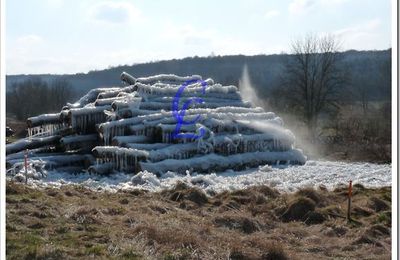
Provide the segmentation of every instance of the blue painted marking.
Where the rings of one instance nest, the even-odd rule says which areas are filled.
[[[201,97],[193,97],[184,102],[180,111],[179,108],[179,103],[181,96],[183,92],[187,86],[194,83],[201,82],[202,90],[202,94],[205,94],[205,89],[208,84],[204,81],[192,79],[184,82],[180,87],[174,97],[172,105],[172,112],[177,121],[176,127],[174,131],[173,131],[171,135],[172,139],[183,138],[196,139],[200,138],[205,135],[206,132],[204,128],[200,127],[198,135],[194,133],[180,133],[180,128],[181,130],[182,125],[188,125],[195,124],[199,120],[201,115],[199,115],[194,119],[190,121],[185,121],[184,118],[186,112],[192,103],[196,103],[200,104],[205,102]]]

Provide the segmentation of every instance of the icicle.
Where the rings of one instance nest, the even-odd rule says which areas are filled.
[[[137,164],[137,157],[138,156],[134,155],[134,161],[135,165],[134,165],[136,168]]]
[[[127,153],[124,153],[124,168],[127,169],[128,169],[128,163],[127,160],[128,162],[128,157]]]

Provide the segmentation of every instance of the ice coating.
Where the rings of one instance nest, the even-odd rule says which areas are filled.
[[[45,149],[44,153],[37,151],[35,155],[53,168],[73,169],[80,166],[82,171],[100,174],[120,172],[127,173],[136,173],[146,171],[161,175],[171,171],[178,173],[187,172],[220,172],[231,169],[238,170],[265,164],[274,165],[304,165],[306,158],[301,150],[295,147],[295,135],[284,127],[283,120],[278,116],[242,99],[237,86],[224,86],[210,78],[203,80],[200,75],[184,76],[165,74],[136,78],[123,71],[120,78],[127,86],[93,89],[73,104],[68,104],[58,113],[41,115],[28,119],[30,138],[7,146],[7,165],[12,167],[13,163],[18,163],[22,156],[20,152],[26,149]],[[52,163],[51,156],[45,153],[54,153],[57,158],[66,158],[70,156],[89,158],[94,156],[96,160],[71,160],[65,159],[66,163]]]
[[[71,103],[67,103],[67,104],[64,108],[64,109],[75,108],[80,108],[90,103],[95,102],[100,92],[101,93],[107,91],[111,91],[121,89],[117,87],[113,87],[115,88],[98,88],[90,90],[86,95],[82,96],[79,100],[72,104]]]
[[[303,166],[277,166],[261,165],[259,167],[242,171],[238,171],[228,170],[224,172],[213,172],[209,174],[199,174],[195,173],[187,174],[178,174],[174,172],[168,172],[159,177],[154,173],[143,171],[137,174],[117,172],[111,175],[106,176],[100,175],[93,175],[86,173],[75,175],[70,174],[70,172],[56,171],[49,171],[46,177],[42,177],[38,179],[29,178],[28,185],[40,188],[51,187],[60,187],[66,185],[80,185],[98,191],[116,192],[120,190],[124,190],[143,189],[155,192],[171,188],[178,182],[183,182],[191,186],[197,187],[208,193],[236,190],[258,185],[266,185],[284,192],[294,192],[301,188],[308,187],[318,187],[322,185],[329,189],[333,189],[340,184],[348,184],[348,180],[353,180],[353,184],[361,184],[367,187],[380,187],[392,185],[392,166],[388,164],[358,163],[354,163],[327,161],[309,161]],[[23,174],[18,176],[23,181]],[[111,166],[109,163],[103,167]]]
[[[160,174],[165,173],[167,169],[175,172],[182,173],[189,169],[192,171],[203,172],[211,172],[215,169],[221,170],[232,169],[240,169],[247,165],[248,166],[253,166],[268,163],[269,165],[274,164],[278,165],[282,162],[285,166],[291,163],[298,164],[305,164],[305,158],[300,150],[293,150],[282,152],[258,152],[240,153],[226,156],[219,155],[212,153],[206,155],[189,158],[191,156],[184,154],[190,152],[191,150],[182,149],[179,153],[177,159],[166,159],[159,162],[155,162],[149,163],[140,161],[141,169],[151,172]],[[290,157],[290,160],[286,159]]]
[[[136,79],[136,81],[141,83],[148,84],[152,83],[161,82],[168,83],[168,82],[181,84],[185,82],[185,81],[196,80],[200,80],[203,78],[202,77],[198,75],[186,76],[183,77],[172,74],[158,74],[160,75],[156,75],[147,77],[141,77]]]

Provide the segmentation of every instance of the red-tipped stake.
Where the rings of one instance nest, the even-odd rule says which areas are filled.
[[[352,182],[350,179],[349,183],[348,198],[348,206],[347,217],[348,221],[351,221],[351,213],[350,215],[351,208],[351,204],[352,188]]]

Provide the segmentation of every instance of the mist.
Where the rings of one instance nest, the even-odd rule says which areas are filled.
[[[266,134],[270,134],[275,137],[274,138],[278,139],[293,140],[294,142],[295,137],[291,131],[283,127],[283,123],[282,118],[278,117],[270,121],[272,122],[265,121],[249,120],[237,120],[237,123],[238,122],[245,125],[250,128]]]
[[[239,81],[239,89],[240,95],[243,100],[252,102],[253,105],[261,107],[268,111],[276,112],[276,113],[282,120],[282,126],[275,124],[266,124],[255,121],[251,121],[250,124],[253,128],[264,133],[272,133],[275,135],[287,138],[295,138],[295,147],[303,150],[307,157],[316,158],[320,157],[320,147],[317,146],[309,140],[309,131],[302,121],[295,116],[277,111],[274,111],[265,100],[259,98],[255,89],[251,82],[248,66],[245,64],[242,71],[242,75]]]
[[[243,68],[241,79],[239,79],[239,86],[240,96],[241,96],[243,100],[253,102],[251,103],[255,105],[256,106],[264,107],[264,101],[258,98],[257,94],[254,87],[252,86],[248,70],[248,67],[246,63]]]

